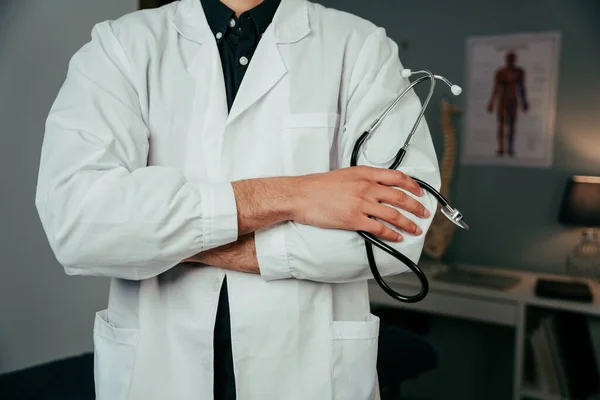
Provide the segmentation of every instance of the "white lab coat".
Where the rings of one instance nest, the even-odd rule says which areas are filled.
[[[157,10],[140,11],[93,27],[92,39],[72,58],[66,80],[47,119],[36,198],[37,208],[53,252],[68,274],[112,277],[108,308],[97,313],[94,328],[96,386],[98,400],[204,400],[213,398],[213,328],[219,291],[225,275],[228,279],[235,369],[238,400],[369,400],[377,397],[376,358],[379,320],[370,313],[367,282],[370,276],[363,241],[355,232],[320,229],[289,221],[256,232],[256,249],[262,275],[231,272],[208,266],[181,265],[180,259],[237,240],[236,204],[230,182],[246,178],[309,174],[348,166],[354,141],[409,82],[401,77],[397,47],[382,30],[363,19],[302,0],[283,0],[253,58],[232,109],[228,115],[219,53],[199,0],[182,0]],[[401,145],[421,106],[415,94],[403,101],[370,142],[362,165],[387,161]],[[406,172],[440,187],[437,159],[427,127],[423,123],[402,167]],[[420,256],[424,238],[407,236],[403,243],[392,245],[416,261]],[[402,264],[375,249],[379,265],[386,276],[407,271]],[[432,219],[421,220],[406,214],[427,231]],[[428,194],[423,200],[430,211],[435,211],[436,203]]]

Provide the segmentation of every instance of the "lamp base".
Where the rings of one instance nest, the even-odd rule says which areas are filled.
[[[598,240],[598,236],[596,231],[592,229],[587,229],[582,234],[581,241],[571,252],[567,257],[566,264],[566,271],[568,275],[579,277],[600,280],[600,243]]]

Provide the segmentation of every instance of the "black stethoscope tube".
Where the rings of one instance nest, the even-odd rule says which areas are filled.
[[[365,239],[365,246],[370,269],[374,278],[381,288],[390,296],[399,301],[407,303],[413,303],[421,301],[428,294],[429,288],[429,283],[426,276],[416,263],[406,256],[368,232],[358,231],[357,233]],[[377,266],[373,250],[373,245],[386,252],[406,265],[417,277],[420,283],[421,288],[418,294],[412,295],[404,295],[392,289],[385,281],[381,275]],[[406,89],[402,93],[395,101],[373,125],[369,131],[363,133],[357,140],[353,149],[350,166],[356,167],[362,147],[373,131],[397,103],[403,97],[415,86],[425,80],[431,80],[431,87],[428,96],[404,146],[397,153],[393,162],[388,168],[391,169],[396,169],[403,160],[410,141],[418,126],[433,94],[436,78],[441,79],[450,86],[452,85],[444,78],[436,76],[429,72],[425,71],[427,75],[416,80]],[[438,203],[447,208],[452,210],[448,202],[437,190],[427,183],[417,178],[410,177],[418,183],[420,187],[434,196]]]
[[[370,269],[375,280],[385,292],[393,298],[402,302],[411,303],[419,302],[427,295],[429,288],[429,284],[426,276],[419,266],[406,256],[368,232],[358,231],[357,233],[365,239],[365,246]],[[416,275],[420,282],[421,288],[420,292],[413,296],[404,295],[393,290],[385,281],[378,270],[373,251],[373,245],[386,252],[406,265]],[[444,197],[431,186],[425,182],[416,178],[412,178],[425,190],[432,194],[442,205],[446,206],[449,204]],[[357,141],[354,148],[351,162],[351,166],[357,166],[357,160],[360,149],[369,135],[369,132],[365,132]],[[393,165],[388,169],[394,169],[397,167]]]

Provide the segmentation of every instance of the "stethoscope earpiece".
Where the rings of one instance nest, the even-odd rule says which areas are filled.
[[[460,95],[462,92],[462,88],[460,86],[456,85],[452,85],[451,88],[451,92],[456,96]]]

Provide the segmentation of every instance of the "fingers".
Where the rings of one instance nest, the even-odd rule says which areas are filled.
[[[359,229],[372,234],[384,240],[395,242],[400,242],[403,240],[403,236],[397,232],[391,229],[386,226],[381,222],[364,216],[364,220],[362,224],[363,228]]]
[[[431,214],[424,205],[403,191],[395,188],[379,185],[376,191],[375,196],[378,201],[397,207],[409,212],[418,217],[423,218],[428,218]]]
[[[388,223],[409,234],[417,236],[423,233],[421,228],[416,224],[405,216],[399,211],[391,207],[382,204],[370,203],[365,208],[364,212],[368,215]]]
[[[384,169],[380,168],[365,167],[364,170],[370,180],[374,181],[387,186],[395,186],[406,190],[420,197],[424,195],[423,189],[419,186],[417,182],[402,172],[397,170]]]

